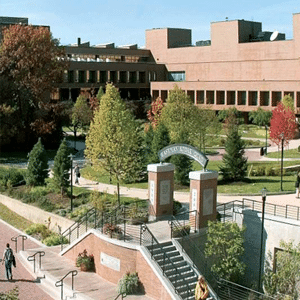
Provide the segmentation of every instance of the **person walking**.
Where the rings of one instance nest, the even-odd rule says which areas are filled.
[[[12,280],[12,265],[14,264],[15,267],[15,260],[14,256],[13,251],[10,247],[10,245],[8,242],[6,245],[6,250],[4,251],[2,263],[3,265],[5,262],[6,278],[8,280]]]
[[[297,174],[296,183],[295,181],[296,193],[296,198],[299,198],[299,192],[300,178],[300,171],[298,171]]]
[[[206,300],[209,295],[209,292],[207,284],[205,280],[204,276],[200,275],[198,278],[198,281],[196,285],[195,292],[195,300]]]
[[[77,163],[76,166],[74,170],[75,178],[75,184],[79,184],[80,170],[79,166]]]

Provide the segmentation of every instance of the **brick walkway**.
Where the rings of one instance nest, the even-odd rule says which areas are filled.
[[[13,280],[9,282],[5,277],[5,266],[0,263],[0,291],[5,292],[10,290],[18,286],[19,290],[19,300],[53,300],[53,298],[51,297],[40,288],[38,283],[23,266],[18,259],[18,255],[16,255],[16,262],[17,268],[12,267],[13,276]],[[15,250],[15,243],[11,241],[11,237],[15,237],[22,233],[6,224],[0,220],[0,254],[1,258],[6,247],[6,243],[10,243],[13,250]],[[25,242],[27,248],[37,248],[41,246],[28,238]],[[21,244],[21,239],[19,239],[18,250],[21,250]]]

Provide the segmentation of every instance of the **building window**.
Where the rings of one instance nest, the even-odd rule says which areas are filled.
[[[117,72],[115,71],[110,71],[110,82],[115,83],[117,82]]]
[[[261,91],[260,94],[260,106],[268,106],[269,104],[269,92],[267,91]]]
[[[165,102],[168,96],[168,91],[166,90],[162,90],[161,93],[161,98],[163,101],[164,102]]]
[[[133,72],[129,72],[129,82],[132,83],[136,83],[137,79],[136,73],[134,70]]]
[[[216,104],[219,105],[224,105],[225,103],[225,92],[223,91],[217,91],[216,94]]]
[[[206,94],[207,101],[206,104],[214,104],[215,101],[214,96],[215,98],[214,94],[214,91],[207,91]]]
[[[168,81],[185,81],[185,71],[180,71],[178,72],[168,72]]]
[[[227,105],[235,105],[235,91],[227,91]]]
[[[145,83],[146,81],[146,73],[144,72],[139,72],[139,79],[140,83]]]
[[[247,95],[246,91],[238,91],[238,105],[246,105]]]
[[[272,105],[273,107],[277,106],[277,105],[281,100],[282,96],[280,95],[283,94],[279,91],[272,91]]]
[[[197,91],[197,95],[196,104],[204,104],[204,92],[203,90],[201,91]]]
[[[188,89],[187,94],[193,103],[195,102],[195,92],[191,90],[189,90]]]
[[[258,92],[256,91],[249,91],[248,94],[249,106],[257,106],[258,94]]]
[[[120,83],[126,83],[127,81],[127,72],[125,71],[120,71]]]
[[[88,82],[93,83],[97,82],[96,81],[96,71],[89,71],[89,75]]]
[[[79,83],[85,83],[85,71],[80,70],[78,73],[78,79]]]
[[[74,70],[69,70],[68,73],[68,82],[70,83],[74,83]]]
[[[106,83],[107,81],[107,72],[105,71],[100,71],[100,83]]]

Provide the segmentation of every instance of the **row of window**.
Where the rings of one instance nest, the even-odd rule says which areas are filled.
[[[151,72],[148,72],[148,79],[145,71],[105,71],[91,70],[87,71],[83,70],[69,70],[65,72],[64,82],[73,83],[105,83],[108,81],[114,83],[148,83],[151,81],[157,81],[157,76],[155,71]]]
[[[131,56],[125,55],[105,55],[85,54],[67,54],[70,61],[92,62],[127,62],[131,63],[146,62],[148,61],[148,57]]]
[[[296,107],[300,107],[300,92],[284,91],[233,91],[211,90],[187,90],[186,92],[195,104],[221,105],[225,105],[262,106],[270,106],[275,107],[281,100],[284,96],[289,95],[294,99],[296,99],[295,103]],[[164,102],[168,98],[168,90],[153,90],[152,93],[154,99],[160,96]]]

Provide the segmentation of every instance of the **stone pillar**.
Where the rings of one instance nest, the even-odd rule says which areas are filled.
[[[206,170],[207,171],[195,171],[189,173],[190,183],[190,212],[195,210],[198,212],[195,214],[190,214],[190,222],[192,227],[195,222],[195,218],[197,215],[196,222],[196,229],[207,227],[207,222],[208,220],[212,221],[216,220],[217,212],[216,208],[217,198],[217,184],[218,172]]]
[[[157,164],[151,164],[147,166],[148,176],[149,202],[150,200],[149,215],[149,220],[155,220],[161,218],[164,216],[173,215],[173,204],[174,182],[174,165],[170,163],[161,163]]]

